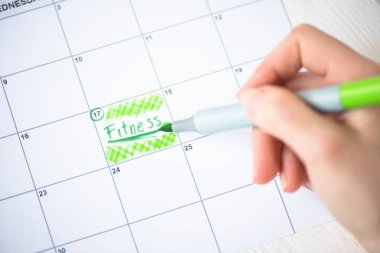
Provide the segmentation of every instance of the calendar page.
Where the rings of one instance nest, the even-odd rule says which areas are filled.
[[[281,1],[277,0],[114,0],[107,1],[72,0],[0,0],[0,178],[0,252],[44,252],[48,253],[97,252],[238,252],[332,220],[331,216],[312,192],[302,189],[294,194],[283,194],[278,178],[263,186],[252,183],[252,154],[250,146],[250,129],[241,129],[207,136],[191,133],[166,133],[157,131],[163,124],[188,117],[200,109],[237,102],[235,94],[266,55],[284,38],[291,28]]]

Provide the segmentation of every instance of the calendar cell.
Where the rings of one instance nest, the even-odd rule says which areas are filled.
[[[136,36],[139,34],[138,26],[128,1],[120,0],[97,1],[87,0],[78,0],[76,1],[64,1],[56,4],[57,11],[62,21],[62,24],[70,46],[72,53],[76,54],[95,48]]]
[[[210,14],[206,4],[205,0],[166,0],[162,1],[140,0],[133,0],[133,5],[135,9],[139,22],[144,33],[151,32],[158,29],[166,27],[199,17],[204,16]]]
[[[172,148],[155,153],[145,157],[130,161],[115,168],[115,179],[123,204],[127,211],[129,222],[131,222],[164,212],[199,200],[199,198],[181,147],[176,146]],[[116,169],[119,168],[120,172]]]
[[[167,213],[133,224],[131,226],[137,244],[140,252],[208,252],[218,252],[218,249],[214,239],[206,216],[202,205],[198,203]],[[175,224],[182,224],[180,227]]]
[[[0,138],[11,134],[15,133],[16,131],[13,119],[4,93],[3,89],[0,89],[0,115],[1,119],[0,130]],[[3,79],[3,83],[4,85],[4,80],[6,84],[7,83],[7,79]]]
[[[268,0],[264,1],[259,1],[243,7],[230,10],[219,14],[221,18],[217,19],[216,22],[226,47],[227,52],[233,65],[239,64],[266,56],[285,36],[290,29],[290,25],[283,8],[280,0]],[[273,15],[278,18],[273,19]],[[271,16],[267,14],[271,12]]]
[[[71,59],[67,59],[61,61],[20,73],[7,78],[7,85],[5,87],[18,130],[21,131],[57,120],[65,118],[88,110],[86,102]]]
[[[162,85],[165,86],[192,78],[218,70],[228,66],[228,62],[224,51],[211,17],[207,17],[190,22],[146,35],[145,38]]]
[[[208,0],[209,5],[213,13],[220,11],[231,8],[237,7],[241,5],[257,2],[255,1],[262,1],[260,0],[233,0],[235,1],[227,0]]]
[[[142,38],[136,38],[122,43],[84,54],[78,58],[77,66],[82,82],[83,86],[91,108],[102,106],[124,100],[128,98],[159,89],[159,86],[146,50]]]
[[[115,229],[104,233],[75,242],[58,248],[59,249],[63,249],[67,252],[89,252],[93,253],[116,252],[121,252],[132,253],[137,252],[128,226],[123,226],[125,227]]]
[[[193,148],[186,153],[201,195],[203,199],[253,183],[252,182],[252,155],[250,147],[250,138],[246,138],[250,135],[250,129],[243,129],[218,134],[190,142]],[[236,161],[239,161],[239,166],[236,165]]]
[[[312,227],[335,220],[331,214],[323,204],[315,193],[305,188],[300,188],[297,192],[292,194],[281,192],[283,199],[288,211],[291,220],[293,225],[296,232],[299,232],[311,227]],[[279,178],[276,178],[279,185],[280,183]]]
[[[20,135],[33,176],[37,187],[40,187],[96,170],[107,166],[103,151],[94,126],[87,114],[88,113],[31,130],[27,132],[20,133]]]
[[[138,97],[102,108],[97,108],[91,111],[89,116],[95,122],[108,162],[112,165],[156,151],[176,145],[178,142],[177,134],[172,132],[171,133],[159,131],[160,127],[172,121],[161,92],[155,92]]]
[[[170,109],[174,120],[179,120],[193,116],[196,111],[207,108],[215,107],[237,102],[235,95],[238,89],[236,81],[231,70],[227,68],[227,70],[208,75],[167,88],[164,91]],[[178,134],[183,142],[185,142],[200,137],[201,135],[196,133],[187,132]]]
[[[1,53],[2,61],[0,61],[0,75],[4,76],[12,73],[30,68],[42,64],[69,56],[69,53],[54,7],[48,6],[3,20],[0,22],[1,40],[2,49]],[[21,32],[13,32],[15,31],[23,31]]]
[[[34,188],[28,169],[23,152],[21,148],[19,140],[17,134],[12,136],[0,139],[0,199],[1,199],[28,191],[33,190]]]
[[[126,224],[126,220],[109,171],[107,169],[96,172],[44,188],[38,190],[41,200],[54,242],[58,245],[89,236]]]
[[[266,185],[260,186],[254,185],[235,191],[204,201],[209,218],[222,252],[237,252],[259,244],[283,237],[292,233],[292,229],[274,181]]]
[[[6,200],[0,201],[0,252],[35,252],[46,249],[51,248],[52,244],[46,224],[35,192],[32,192],[12,198]]]

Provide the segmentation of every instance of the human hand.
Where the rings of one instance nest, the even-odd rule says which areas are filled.
[[[252,130],[252,140],[254,156],[254,181],[259,184],[267,183],[279,173],[284,191],[293,192],[303,185],[310,187],[315,191],[340,223],[350,230],[362,245],[371,252],[380,252],[380,106],[359,109],[336,115],[322,115],[314,111],[290,91],[295,91],[340,83],[380,74],[380,65],[365,58],[335,39],[309,25],[301,25],[293,30],[290,34],[262,63],[238,94],[239,98],[249,117],[259,127]],[[306,72],[299,72],[301,68],[306,68]]]

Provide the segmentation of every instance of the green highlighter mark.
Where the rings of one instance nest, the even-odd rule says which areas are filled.
[[[164,123],[159,129],[145,133],[125,138],[114,140],[109,140],[108,143],[128,142],[147,138],[152,138],[156,136],[152,136],[152,135],[162,131],[167,132],[168,132],[167,129],[173,124],[169,123]]]
[[[154,95],[147,96],[140,99],[133,99],[132,101],[128,101],[117,105],[109,107],[106,116],[106,120],[122,118],[128,116],[138,116],[145,113],[150,112],[156,111],[160,110],[164,102],[163,98],[157,94],[152,94]]]
[[[175,143],[177,134],[173,133],[165,133],[159,138],[152,140],[136,141],[132,144],[124,146],[116,145],[106,147],[106,156],[109,162],[118,163],[126,160],[135,156],[150,152],[171,146]]]
[[[171,132],[171,123],[162,123],[160,118],[167,113],[162,110],[164,104],[164,100],[162,96],[157,94],[151,94],[146,96],[133,99],[128,101],[102,108],[96,108],[90,111],[90,118],[103,130],[99,133],[104,136],[106,157],[110,163],[119,163],[139,155],[169,147],[176,143],[177,135]]]

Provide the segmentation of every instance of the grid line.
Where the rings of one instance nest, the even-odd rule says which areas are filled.
[[[93,125],[95,130],[105,159],[107,164],[109,173],[111,177],[120,205],[121,208],[127,223],[128,224],[129,223],[125,208],[122,202],[116,183],[113,175],[111,169],[111,167],[107,159],[107,157],[97,128],[94,121],[93,121]],[[67,37],[60,18],[56,5],[54,5],[54,7],[57,17],[59,23],[69,51],[72,61],[73,65],[75,69],[78,80],[83,93],[84,98],[86,102],[89,111],[91,109],[85,92],[82,83],[78,70],[73,57],[71,49],[68,42]],[[129,225],[128,227],[132,237],[133,242],[138,253],[139,251],[131,229]],[[54,0],[51,1],[54,3]]]
[[[282,202],[284,209],[287,215],[288,220],[291,226],[293,233],[295,233],[295,231],[293,223],[290,217],[289,213],[285,204],[285,202],[279,188],[276,180],[274,180],[276,187],[277,187],[278,193]],[[283,8],[287,18],[288,23],[290,28],[292,27],[292,25],[290,21],[289,17],[286,11],[285,12],[285,7],[282,0],[279,2],[281,2],[282,8]]]
[[[10,134],[0,137],[0,140],[3,139],[16,135],[18,133],[13,132],[15,133]]]
[[[163,27],[146,32],[133,36],[117,41],[110,43],[106,44],[77,53],[53,61],[47,62],[28,68],[18,71],[4,74],[3,77],[4,78],[24,72],[32,69],[40,67],[57,62],[58,61],[67,59],[71,58],[75,56],[79,56],[87,53],[108,47],[121,43],[134,39],[139,37],[148,35],[164,30],[180,25],[195,21],[199,19],[206,18],[210,16],[210,14],[205,14],[207,15],[202,15],[195,18],[190,19],[171,25]],[[227,12],[232,10],[262,1],[266,0],[253,0],[253,1],[246,3],[227,8],[220,10],[214,14]],[[62,0],[55,3],[56,4],[61,2],[68,1],[66,0]],[[49,4],[43,7],[48,7],[54,4]],[[26,12],[36,10],[33,9]]]
[[[55,251],[56,251],[55,246],[50,229],[46,217],[37,189],[35,181],[30,168],[29,162],[27,158],[23,144],[14,118],[13,112],[10,105],[7,94],[4,87],[2,78],[0,75],[0,80],[2,87],[8,106],[15,128],[22,151],[28,170],[33,185],[34,191],[38,200],[39,204],[45,223],[52,245]]]
[[[286,206],[282,196],[279,188],[278,185],[277,181],[274,178],[274,182],[280,198],[285,211],[289,222],[291,226],[293,233],[294,235],[295,231],[295,230],[289,214]]]
[[[193,142],[207,137],[211,135],[205,135],[190,140],[185,142],[176,144],[159,150],[157,150],[135,157],[129,159],[118,163],[113,164],[111,167],[116,167],[122,165],[131,161],[134,160],[140,159],[146,156],[152,155],[153,154],[171,149],[187,143]],[[59,184],[85,176],[108,168],[108,166],[100,168],[88,172],[71,177],[51,183],[46,185],[40,186],[35,189],[40,190]],[[14,198],[31,192],[35,190],[28,190],[30,191],[25,191],[20,193],[8,196],[4,198],[0,199],[0,202],[5,200]]]
[[[165,86],[164,87],[165,89],[170,88],[177,86],[186,82],[189,82],[194,80],[221,72],[230,69],[230,67],[225,67],[220,69],[203,74],[187,79]],[[26,132],[42,127],[55,123],[68,119],[85,114],[90,112],[90,110],[87,110],[82,112],[51,121],[38,125],[29,128],[23,129],[19,132]],[[95,107],[99,107],[103,108],[106,107],[136,98],[142,96],[159,91],[162,89],[160,88],[156,88],[158,89],[149,90],[151,91],[141,93],[127,98],[106,104]],[[240,66],[263,59],[265,57],[260,57],[255,59],[243,62],[233,66],[233,68]],[[0,140],[4,138],[9,137],[16,134],[17,133],[14,133],[0,137]],[[72,57],[68,57],[64,59],[68,59]]]
[[[0,198],[0,202],[10,199],[21,196],[22,195],[27,194],[36,190],[34,189],[26,191],[20,193],[8,196],[1,199]],[[39,189],[37,188],[36,188],[37,190]]]
[[[163,90],[162,84],[160,79],[156,68],[150,52],[149,48],[142,32],[142,29],[136,13],[135,9],[131,0],[128,0],[136,20],[136,22],[141,33],[141,37],[143,41],[149,58],[156,77],[158,83],[161,89],[161,92],[163,97],[165,101],[165,103],[172,121],[173,123],[174,118],[173,118],[171,110],[167,102],[167,100]],[[185,151],[183,145],[181,145],[182,150],[183,153],[185,158],[192,178],[198,194],[200,200],[205,214],[210,228],[217,247],[219,252],[221,252],[221,250],[215,234],[209,218],[198,187],[189,162]],[[181,139],[179,135],[177,134],[178,139],[180,143],[181,144],[183,144]]]
[[[158,217],[165,214],[173,212],[186,207],[200,203],[201,203],[201,200],[197,201],[182,205],[156,214],[140,219],[127,224],[122,225],[109,229],[105,230],[74,240],[66,242],[56,246],[58,249],[58,247],[62,247],[70,244],[84,240],[98,235],[104,234],[111,231],[127,226],[133,225],[148,220]],[[246,188],[255,185],[254,183],[250,183],[252,184],[245,185],[225,191],[226,192],[219,193],[203,199],[203,201],[207,201],[211,199],[215,198]],[[40,253],[48,251],[52,249],[53,248],[49,248],[36,252]]]
[[[225,43],[223,39],[219,28],[217,24],[213,13],[208,0],[205,0],[208,10],[216,31],[218,35],[218,37],[220,41],[224,52],[227,59],[228,63],[233,75],[236,82],[237,88],[240,88],[239,82],[237,78],[236,74],[232,66],[233,66],[229,55],[226,48]]]

